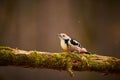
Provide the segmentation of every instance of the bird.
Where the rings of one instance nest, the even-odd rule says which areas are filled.
[[[60,40],[60,44],[62,49],[67,52],[71,52],[82,53],[90,54],[90,52],[88,52],[86,48],[85,48],[77,41],[73,39],[65,33],[59,33],[61,34],[57,34]]]

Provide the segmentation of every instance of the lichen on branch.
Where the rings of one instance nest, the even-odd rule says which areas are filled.
[[[59,70],[65,70],[69,72],[73,77],[74,75],[73,71],[94,71],[104,73],[120,73],[120,59],[114,57],[104,56],[93,54],[85,54],[69,53],[65,52],[55,53],[46,52],[34,51],[28,51],[17,49],[12,48],[8,47],[4,47],[0,46],[0,66],[9,66],[7,65],[14,66],[19,66],[29,68],[29,67],[38,68],[43,68]]]

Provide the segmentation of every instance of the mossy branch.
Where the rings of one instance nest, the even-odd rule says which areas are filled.
[[[87,54],[67,53],[68,52],[54,53],[45,52],[35,51],[26,51],[12,48],[8,47],[0,47],[0,66],[9,66],[7,65],[16,66],[28,67],[39,68],[43,68],[59,70],[65,70],[69,72],[73,77],[73,74],[74,76],[73,71],[94,71],[104,73],[114,73],[119,74],[120,72],[120,59],[114,57],[104,56],[93,54],[89,54],[91,55]]]

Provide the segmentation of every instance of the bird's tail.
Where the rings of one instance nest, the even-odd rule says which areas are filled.
[[[93,54],[90,52],[85,52],[85,54]]]
[[[91,54],[91,52],[88,52],[86,48],[81,48],[80,53]]]

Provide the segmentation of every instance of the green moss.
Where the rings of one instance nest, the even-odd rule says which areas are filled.
[[[29,56],[28,54],[29,62],[31,65],[34,65],[34,67],[40,66],[45,64],[43,63],[44,61],[44,59],[42,55],[43,54],[41,54],[36,51],[32,51],[30,54]]]
[[[5,46],[1,47],[0,45],[0,65],[11,65],[15,64],[13,65],[26,66],[34,67],[45,68],[62,70],[66,70],[71,74],[69,75],[74,76],[73,70],[80,71],[82,70],[83,71],[87,70],[92,71],[109,72],[117,72],[119,70],[120,73],[120,59],[119,59],[112,57],[102,56],[94,54],[82,54],[62,52],[63,53],[51,53],[34,51],[30,51],[30,54],[14,54],[17,52],[16,49],[14,49],[7,47],[3,47]],[[22,51],[20,50],[19,50],[17,51]]]
[[[120,71],[120,59],[114,58],[115,57],[110,57],[110,59],[109,57],[107,61],[109,64],[108,70],[112,72],[116,72],[116,73]]]
[[[12,64],[15,60],[15,54],[13,54],[12,50],[10,48],[4,47],[0,47],[0,64],[5,64],[3,65]],[[6,64],[6,62],[7,62],[7,63]]]
[[[69,59],[65,59],[67,58],[67,54],[64,53],[60,54],[42,54],[35,51],[34,51],[31,53],[30,54],[28,57],[30,58],[30,62],[32,62],[31,65],[38,66],[43,66],[44,67],[45,66],[49,68],[62,68],[66,66],[68,65],[66,64],[68,64],[70,60]],[[68,56],[68,58],[69,58],[69,57]],[[53,64],[53,62],[54,62],[54,63]]]
[[[0,45],[0,50],[6,50],[13,51],[13,49],[9,47],[1,46]]]
[[[16,54],[15,57],[15,62],[14,60],[16,66],[17,65],[22,66],[26,66],[30,63],[28,63],[29,59],[28,59],[27,55],[23,54]]]

